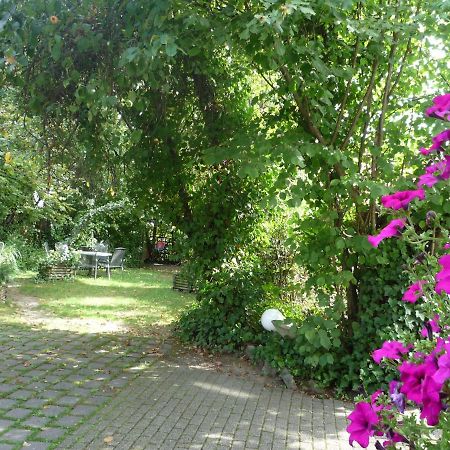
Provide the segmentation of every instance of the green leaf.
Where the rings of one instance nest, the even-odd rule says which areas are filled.
[[[321,329],[318,333],[319,335],[319,339],[321,346],[327,349],[327,350],[331,348],[332,344],[325,330]]]
[[[169,57],[173,57],[176,55],[177,51],[179,48],[174,42],[170,42],[172,43],[167,44],[165,48],[166,53]]]

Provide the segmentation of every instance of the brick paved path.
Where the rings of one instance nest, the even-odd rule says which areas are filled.
[[[225,365],[219,373],[213,365],[193,363],[192,359],[185,356],[170,360],[165,358],[146,370],[115,398],[102,412],[86,423],[60,445],[59,449],[115,449],[119,450],[176,449],[265,449],[337,450],[350,448],[345,430],[349,405],[338,401],[318,399],[277,386],[267,386],[264,380],[254,374],[237,375],[228,373]]]
[[[316,399],[300,393],[287,390],[272,380],[264,379],[246,365],[240,370],[226,360],[221,364],[215,359],[183,353],[162,354],[159,344],[147,338],[112,335],[78,334],[71,332],[0,325],[0,450],[101,449],[132,450],[173,449],[272,449],[333,450],[350,448],[345,431],[348,406],[338,401]]]
[[[83,421],[113,397],[136,376],[137,367],[153,363],[157,357],[153,351],[156,343],[144,338],[131,338],[127,336],[85,334],[81,335],[64,331],[48,331],[0,324],[0,450],[14,450],[24,448],[31,450],[44,450],[52,448],[67,434],[78,427]]]

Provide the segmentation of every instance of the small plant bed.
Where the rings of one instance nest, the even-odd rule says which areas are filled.
[[[64,251],[51,251],[39,262],[38,273],[36,279],[38,281],[51,281],[73,279],[78,262],[78,254],[67,249]]]

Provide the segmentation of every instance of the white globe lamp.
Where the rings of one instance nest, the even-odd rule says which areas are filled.
[[[274,331],[276,330],[274,325],[272,321],[275,320],[284,320],[285,318],[283,314],[277,309],[268,309],[262,314],[261,319],[261,323],[264,329],[268,331]]]

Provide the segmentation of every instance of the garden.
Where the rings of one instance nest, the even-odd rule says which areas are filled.
[[[349,442],[356,447],[428,449],[450,449],[450,335],[450,153],[450,70],[447,51],[449,8],[443,0],[418,1],[240,0],[218,1],[87,1],[5,0],[0,6],[0,319],[16,315],[12,293],[39,298],[42,312],[69,320],[83,318],[117,323],[136,335],[175,336],[182,345],[219,354],[249,355],[253,363],[293,377],[299,387],[309,385],[353,402],[356,408],[349,416]],[[276,310],[271,332],[262,327],[261,317],[266,310]]]

